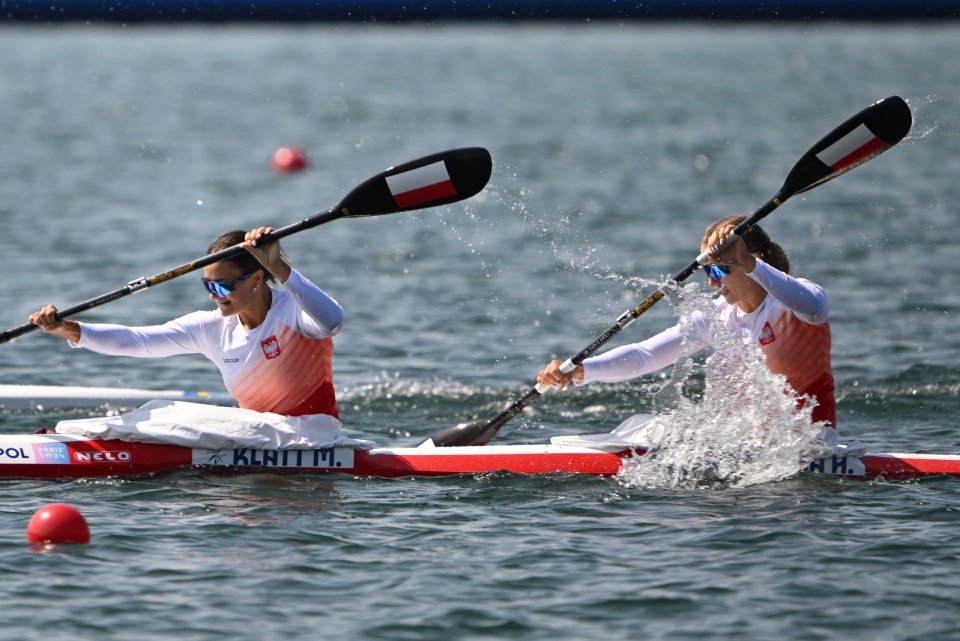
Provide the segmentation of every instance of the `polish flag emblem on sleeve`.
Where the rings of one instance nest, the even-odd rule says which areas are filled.
[[[431,201],[457,195],[456,190],[449,176],[444,161],[438,162],[405,172],[386,177],[388,187],[398,206],[402,208],[419,206]]]

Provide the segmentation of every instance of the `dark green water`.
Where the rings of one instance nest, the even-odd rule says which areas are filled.
[[[908,140],[868,165],[788,202],[765,225],[789,249],[798,273],[822,283],[830,295],[841,432],[878,450],[960,453],[956,260],[960,162],[960,28],[812,23],[788,26],[499,26],[239,28],[5,28],[0,31],[0,215],[4,233],[3,326],[12,328],[47,301],[64,307],[194,259],[225,229],[285,224],[331,207],[356,183],[392,165],[445,148],[480,145],[490,149],[496,165],[488,190],[464,205],[388,217],[338,221],[284,241],[297,266],[339,300],[348,312],[334,364],[342,416],[350,432],[387,444],[411,445],[436,430],[467,419],[491,417],[527,390],[543,362],[575,353],[641,298],[635,278],[661,278],[690,262],[705,224],[731,212],[752,211],[775,193],[795,160],[820,137],[860,108],[890,94],[906,97],[917,121]],[[633,639],[957,639],[960,482],[864,483],[804,476],[747,487],[707,490],[639,489],[616,479],[493,475],[474,478],[386,480],[306,476],[183,477],[157,481],[0,482],[0,638],[7,639]],[[1,347],[2,382],[218,390],[219,376],[205,359],[122,360],[69,349],[55,338],[33,334]],[[629,414],[650,409],[659,376],[642,381],[549,394],[502,430],[504,444],[610,429]],[[86,314],[89,321],[156,324],[209,304],[195,276],[187,276]],[[35,554],[24,541],[33,511],[50,502],[70,502],[91,524],[92,544]],[[28,433],[83,411],[2,413],[3,433]],[[313,166],[300,175],[272,174],[268,157],[285,143],[306,148]],[[626,331],[617,343],[642,338],[672,322],[672,307],[662,302]]]

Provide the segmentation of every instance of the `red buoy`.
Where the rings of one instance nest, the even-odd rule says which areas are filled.
[[[279,148],[274,154],[272,161],[273,166],[276,171],[281,172],[299,171],[305,169],[308,164],[306,155],[300,148],[289,146]]]
[[[27,542],[32,543],[46,543],[61,544],[66,543],[85,544],[89,543],[90,537],[89,527],[83,515],[73,507],[62,503],[54,503],[46,506],[37,511],[30,520],[27,530]]]

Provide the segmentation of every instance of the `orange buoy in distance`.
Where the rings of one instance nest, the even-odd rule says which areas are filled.
[[[89,527],[83,515],[69,504],[55,503],[46,506],[35,512],[28,525],[27,532],[27,542],[32,543],[45,543],[62,544],[66,543],[83,544],[89,543],[90,537]]]
[[[272,164],[275,171],[283,173],[302,170],[306,168],[308,164],[306,155],[300,148],[289,146],[285,146],[278,149],[273,155]]]

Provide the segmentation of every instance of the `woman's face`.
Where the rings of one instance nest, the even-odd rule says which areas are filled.
[[[233,291],[227,293],[222,290],[218,293],[226,293],[225,297],[209,291],[209,297],[217,304],[222,316],[228,316],[239,313],[251,306],[256,299],[255,291],[263,281],[262,271],[258,270],[249,275],[242,273],[241,269],[236,265],[226,261],[222,261],[204,267],[204,278],[210,282],[224,285]]]
[[[723,265],[730,273],[718,279],[708,275],[708,284],[718,290],[728,304],[736,305],[745,299],[748,294],[755,292],[756,288],[761,287],[744,271],[740,268],[732,265]],[[701,252],[704,252],[710,247],[705,244],[701,246]]]

